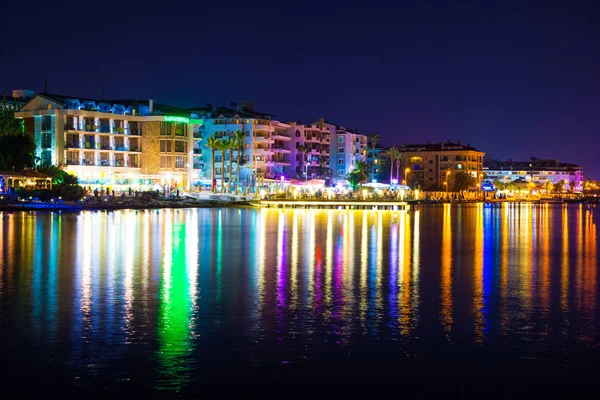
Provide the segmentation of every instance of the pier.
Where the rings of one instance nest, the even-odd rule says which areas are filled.
[[[410,206],[407,202],[401,201],[347,201],[325,200],[261,200],[259,203],[260,206],[266,208],[282,208],[305,209],[324,209],[357,210],[385,210],[400,211],[409,210]]]

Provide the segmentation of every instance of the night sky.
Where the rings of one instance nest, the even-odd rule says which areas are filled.
[[[593,2],[519,4],[479,2],[470,5],[418,4],[368,1],[359,3],[318,1],[295,2],[223,1],[182,3],[174,1],[158,3],[130,2],[103,2],[7,2],[1,11],[3,33],[0,89],[9,91],[16,88],[43,91],[44,80],[48,79],[48,92],[83,97],[101,97],[103,85],[105,98],[153,98],[160,103],[187,106],[210,104],[228,105],[231,101],[254,100],[256,110],[272,113],[282,121],[297,120],[310,123],[321,117],[338,124],[382,135],[384,145],[455,139],[475,146],[495,157],[506,159],[552,158],[583,165],[588,177],[600,178],[599,138],[600,120],[600,14]]]

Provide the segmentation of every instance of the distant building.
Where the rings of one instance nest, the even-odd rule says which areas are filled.
[[[361,161],[365,162],[367,158],[367,135],[361,134],[343,126],[326,123],[323,125],[328,128],[331,133],[330,166],[333,176],[333,182],[345,181],[346,177],[354,168],[357,161]]]
[[[483,158],[485,153],[469,145],[464,145],[459,142],[455,143],[449,141],[444,143],[435,143],[403,145],[398,148],[402,154],[402,167],[401,176],[411,186],[419,185],[425,190],[445,190],[447,185],[452,190],[454,181],[453,177],[459,172],[467,172],[480,181],[483,177]]]
[[[557,160],[533,160],[531,161],[492,161],[484,170],[486,180],[497,180],[503,183],[509,183],[514,181],[527,182],[531,182],[543,185],[550,183],[554,185],[563,183],[563,190],[569,190],[572,184],[575,191],[581,191],[584,181],[584,172],[582,167],[574,164],[562,163]]]
[[[34,96],[35,92],[30,90],[12,90],[12,96],[2,96],[0,99],[0,109],[6,107],[16,111],[26,102],[32,97]]]
[[[186,189],[190,187],[193,170],[191,159],[194,139],[194,127],[202,124],[202,120],[192,119],[189,110],[154,103],[153,100],[107,100],[89,99],[44,93],[37,94],[21,107],[15,116],[23,119],[25,134],[31,134],[36,144],[36,163],[43,165],[64,165],[67,171],[77,176],[83,185],[112,187],[124,189],[131,186],[149,189],[159,185],[176,186]]]

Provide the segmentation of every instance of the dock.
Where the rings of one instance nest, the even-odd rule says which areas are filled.
[[[401,201],[348,201],[326,200],[261,200],[259,204],[262,208],[281,208],[304,209],[327,209],[350,210],[383,210],[400,211],[409,210],[410,206],[407,202]]]

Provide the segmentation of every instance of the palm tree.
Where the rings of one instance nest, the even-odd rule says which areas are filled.
[[[231,191],[233,173],[232,172],[232,159],[235,143],[234,139],[230,138],[231,137],[226,137],[221,140],[223,153],[226,151],[230,152],[229,153],[229,180],[228,178],[229,191]],[[223,165],[225,161],[223,158]]]
[[[348,174],[348,178],[354,188],[358,184],[360,189],[362,183],[368,182],[369,178],[368,165],[367,162],[357,161],[353,170]]]
[[[215,172],[215,150],[219,149],[220,143],[219,139],[218,139],[213,135],[212,135],[208,137],[206,141],[207,147],[211,149],[212,161],[212,175],[211,188],[211,192],[215,192],[216,187],[214,183],[216,179]]]
[[[394,146],[394,147],[389,148],[386,153],[387,155],[390,159],[390,184],[392,183],[393,177],[394,161],[398,159],[399,158],[401,153],[400,152],[399,148]],[[397,176],[398,180],[399,176]]]
[[[240,181],[240,176],[241,168],[240,159],[242,154],[244,150],[245,140],[247,133],[243,130],[235,132],[234,143],[234,147],[237,151],[237,174],[236,195],[239,191]]]
[[[380,136],[376,133],[371,133],[368,137],[368,141],[371,145],[372,151],[371,174],[371,176],[374,176],[374,171],[375,151],[375,147],[376,143],[380,141]]]
[[[222,166],[221,171],[221,193],[223,193],[225,188],[224,186],[225,168],[225,156],[227,149],[227,138],[223,138],[219,140],[218,141],[217,148],[221,153],[221,162]]]
[[[311,148],[309,144],[304,144],[306,145],[302,145],[298,146],[297,151],[301,156],[300,159],[300,177],[304,169],[304,164],[305,158],[304,160],[305,155],[309,154],[311,150]],[[306,174],[306,181],[308,178],[308,174]]]

